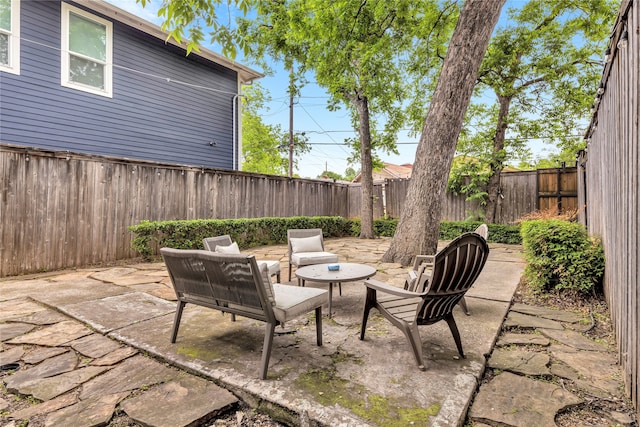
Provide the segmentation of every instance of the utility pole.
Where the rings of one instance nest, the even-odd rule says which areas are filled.
[[[288,174],[289,178],[293,178],[293,163],[294,141],[293,118],[294,92],[294,86],[293,88],[294,81],[293,64],[290,71],[290,83],[289,87],[290,99],[289,110],[290,108],[289,121],[289,165]]]

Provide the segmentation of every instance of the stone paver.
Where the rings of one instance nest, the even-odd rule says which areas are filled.
[[[58,346],[69,342],[92,333],[88,328],[75,321],[68,320],[48,326],[41,329],[12,339],[6,342],[10,344],[34,344],[48,346]]]
[[[70,351],[46,360],[35,366],[28,369],[21,369],[9,376],[5,378],[6,388],[13,392],[17,392],[23,394],[23,390],[42,379],[58,375],[72,370],[76,368],[78,361],[77,357],[74,352]]]
[[[75,404],[77,402],[77,398],[75,394],[69,393],[51,400],[17,411],[11,414],[11,417],[17,420],[27,420],[37,415],[44,415]]]
[[[50,400],[75,388],[92,378],[100,374],[105,371],[108,367],[87,367],[67,372],[51,377],[41,379],[31,382],[20,388],[21,393],[27,395],[31,395],[37,399],[44,401]]]
[[[8,350],[0,352],[0,365],[4,365],[16,363],[21,359],[25,352],[24,348],[21,346],[17,346],[6,349]]]
[[[36,364],[42,362],[42,361],[69,351],[68,347],[51,347],[33,346],[22,358],[23,361],[28,364]]]
[[[28,299],[12,299],[4,301],[0,301],[0,322],[12,321],[37,312],[46,310],[44,307]],[[0,292],[0,296],[6,292]]]
[[[64,321],[70,319],[59,312],[47,309],[38,312],[21,317],[17,318],[20,322],[27,323],[35,325],[50,325]]]
[[[520,349],[511,350],[495,349],[492,355],[488,362],[488,366],[495,369],[505,370],[524,375],[547,375],[551,373],[548,367],[551,358],[546,354],[535,351],[519,350]]]
[[[158,386],[136,397],[124,401],[120,407],[134,420],[145,426],[168,427],[197,425],[202,422],[209,420],[222,411],[239,401],[232,393],[210,382],[192,375],[188,375]],[[182,409],[179,411],[173,411],[169,417],[165,411],[158,411],[158,402],[162,402],[163,406]]]
[[[562,324],[556,321],[511,311],[504,323],[504,327],[509,328],[513,328],[532,329],[541,328],[563,330],[564,328]]]
[[[114,280],[127,275],[136,273],[138,270],[137,268],[127,267],[118,267],[114,268],[111,268],[107,270],[91,273],[89,277],[98,280],[109,283],[112,283]]]
[[[583,350],[607,352],[608,350],[607,346],[603,344],[597,343],[581,334],[578,332],[570,330],[565,330],[561,331],[541,328],[538,331],[549,338],[576,349]]]
[[[547,308],[516,303],[511,306],[512,311],[558,321],[562,322],[575,323],[582,321],[584,318],[578,314],[566,311]]]
[[[106,395],[83,401],[77,403],[54,412],[48,415],[45,421],[45,427],[71,426],[78,427],[96,427],[106,425],[112,417],[115,410],[116,406],[128,393],[117,393],[119,394]]]
[[[496,376],[488,384],[483,384],[471,408],[469,415],[471,419],[491,425],[497,425],[521,427],[557,427],[554,420],[557,412],[568,406],[580,403],[581,399],[577,396],[565,390],[561,386],[505,372]]]
[[[100,334],[92,334],[74,341],[69,344],[76,351],[88,357],[95,358],[99,358],[121,347],[121,344]]]
[[[155,384],[168,381],[174,379],[178,374],[178,372],[169,368],[162,364],[150,358],[139,355],[128,359],[101,376],[95,378],[84,384],[80,397],[81,400],[85,400],[98,397],[107,394],[116,394],[154,385]]]
[[[591,393],[604,398],[621,397],[623,393],[621,388],[620,373],[620,369],[614,354],[597,351],[577,351],[572,348],[565,346],[551,346],[550,350],[553,357],[569,366],[578,372],[579,377],[575,379],[576,384],[580,387],[587,390]]]
[[[107,333],[114,330],[149,319],[171,313],[175,310],[175,304],[144,293],[135,292],[68,305],[60,307],[62,311],[90,325],[101,333]]]
[[[324,346],[316,347],[314,321],[305,318],[287,325],[288,334],[276,335],[267,381],[257,379],[265,324],[240,318],[235,322],[215,311],[187,306],[176,344],[168,342],[176,299],[162,263],[48,274],[45,279],[0,281],[0,331],[3,341],[0,356],[20,362],[21,369],[1,379],[44,402],[11,414],[5,419],[10,424],[44,414],[47,426],[71,425],[80,427],[104,425],[116,411],[124,411],[141,425],[182,427],[214,416],[235,403],[235,396],[204,378],[210,378],[252,403],[264,402],[290,410],[293,423],[343,426],[360,425],[386,425],[388,420],[418,410],[421,415],[411,424],[417,426],[463,425],[466,412],[485,367],[485,354],[493,353],[486,365],[503,371],[480,388],[469,414],[476,427],[487,425],[550,425],[559,409],[580,399],[555,385],[523,376],[558,375],[596,396],[621,396],[619,369],[612,354],[570,330],[585,322],[579,315],[536,307],[509,305],[523,266],[520,249],[491,244],[492,252],[483,273],[467,296],[472,315],[465,317],[457,307],[454,312],[467,358],[460,360],[445,322],[420,328],[427,371],[418,371],[404,335],[373,312],[365,341],[357,339],[364,294],[361,285],[352,282],[343,287],[343,295],[334,298],[335,317],[323,326]],[[391,239],[364,240],[327,238],[327,250],[337,252],[344,261],[371,263],[378,271],[376,278],[401,287],[408,268],[379,261]],[[283,278],[286,282],[287,246],[280,245],[250,249],[261,259],[280,259]],[[545,328],[546,333],[504,333],[493,351],[492,347],[502,326],[530,330]],[[141,349],[170,362],[174,368],[137,352]],[[172,406],[171,418],[158,409],[158,402]],[[20,333],[18,324],[31,324],[34,329]],[[306,389],[304,380],[325,388]],[[181,372],[177,367],[198,373],[202,378]],[[356,414],[358,407],[380,409]],[[81,324],[85,322],[102,334],[97,334]],[[61,331],[82,331],[78,337]],[[4,330],[16,335],[5,339]]]
[[[129,347],[124,347],[117,349],[106,355],[91,362],[91,365],[100,366],[111,366],[124,360],[136,354],[137,350],[133,348]]]
[[[22,323],[4,323],[0,325],[0,341],[6,341],[16,337],[32,330],[35,326],[30,324]]]
[[[521,345],[535,345],[546,346],[550,345],[550,340],[538,334],[528,333],[523,334],[513,333],[504,333],[498,340],[496,344],[498,346]]]

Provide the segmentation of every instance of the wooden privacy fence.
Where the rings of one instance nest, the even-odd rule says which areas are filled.
[[[0,277],[46,270],[83,266],[134,257],[130,244],[133,235],[127,228],[144,220],[310,216],[339,216],[350,218],[360,216],[361,189],[359,185],[227,171],[108,158],[0,145],[0,173],[2,197],[0,210]],[[537,208],[536,171],[503,174],[501,203],[498,210],[498,222],[509,223]],[[374,187],[374,216],[379,219],[386,214],[399,219],[408,186],[408,180],[392,180]],[[478,208],[475,204],[465,201],[465,197],[447,194],[443,207],[443,220],[464,220]]]
[[[578,207],[577,196],[577,171],[576,167],[555,169],[543,169],[535,171],[511,172],[505,172],[501,174],[499,203],[496,215],[496,222],[503,224],[514,223],[526,214],[539,210],[556,209],[560,212]],[[376,194],[382,194],[374,200],[377,205],[374,211],[378,213],[385,212],[392,217],[399,218],[409,185],[409,179],[395,179],[376,184]],[[442,219],[450,221],[461,221],[477,214],[480,208],[477,202],[467,201],[465,197],[448,193],[442,207]],[[358,187],[349,190],[356,193]]]
[[[127,227],[143,220],[158,220],[216,218],[245,218],[328,215],[348,217],[348,185],[318,181],[227,171],[125,161],[29,149],[0,146],[0,174],[1,184],[0,223],[0,277],[39,271],[87,265],[134,257],[130,244],[132,236]]]
[[[581,168],[579,191],[581,200],[586,201],[587,210],[579,217],[587,226],[590,233],[602,239],[605,254],[606,264],[603,284],[615,332],[627,395],[631,398],[640,417],[640,218],[640,5],[638,0],[623,0],[610,42],[611,61],[606,63],[601,82],[603,90],[587,132],[587,149],[578,157]],[[628,40],[619,44],[624,32]]]

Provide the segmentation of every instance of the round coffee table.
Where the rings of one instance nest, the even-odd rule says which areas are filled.
[[[330,319],[332,315],[332,290],[335,283],[339,283],[362,280],[372,277],[376,274],[376,269],[368,265],[353,263],[338,263],[340,270],[332,271],[328,269],[329,265],[335,265],[335,263],[329,264],[318,264],[300,267],[296,271],[296,276],[301,279],[316,282],[325,283],[329,283],[329,315]]]

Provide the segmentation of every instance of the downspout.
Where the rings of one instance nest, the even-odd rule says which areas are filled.
[[[237,118],[239,114],[237,112],[237,101],[240,95],[242,94],[238,93],[239,94],[234,95],[232,100],[233,116],[232,123],[233,121],[233,131],[232,144],[233,148],[232,161],[232,170],[236,171],[236,147],[238,144],[238,136],[239,132],[237,130]],[[241,90],[241,88],[238,89]],[[239,152],[239,146],[238,149]]]
[[[232,166],[233,170],[240,170],[240,164],[239,159],[242,152],[241,142],[242,140],[241,123],[239,124],[239,117],[241,117],[241,105],[238,100],[240,98],[244,96],[242,93],[242,88],[243,82],[238,78],[238,87],[237,94],[233,96],[232,102],[233,106],[233,157]],[[245,85],[252,85],[253,79],[244,82]],[[235,166],[237,161],[237,167]]]

